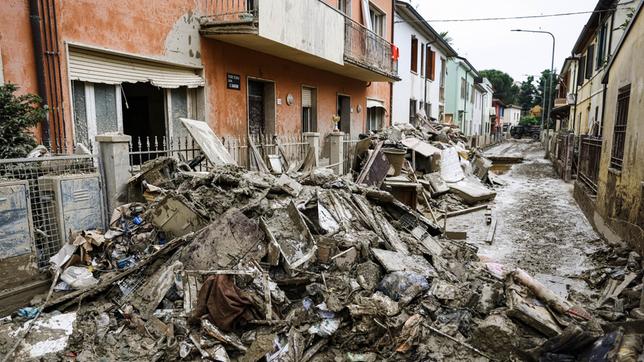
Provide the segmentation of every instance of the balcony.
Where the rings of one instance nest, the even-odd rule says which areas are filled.
[[[205,37],[215,39],[282,58],[302,64],[364,81],[397,81],[397,63],[392,58],[392,46],[389,42],[320,0],[202,0],[201,34]]]
[[[554,108],[556,108],[563,107],[568,105],[567,99],[565,98],[555,98],[554,103]]]

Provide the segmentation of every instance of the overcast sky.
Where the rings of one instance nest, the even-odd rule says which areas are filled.
[[[591,14],[572,15],[563,17],[477,22],[431,22],[431,20],[500,17],[535,15],[585,11],[593,11],[597,0],[412,0],[411,3],[418,6],[419,13],[429,20],[432,27],[439,32],[448,31],[453,40],[453,46],[460,56],[464,56],[479,70],[494,68],[507,72],[516,80],[525,80],[526,74],[535,75],[550,67],[552,43],[551,37],[546,34],[537,34],[510,32],[511,29],[519,28],[533,30],[543,30],[552,32],[556,38],[555,68],[559,70],[565,58],[571,55],[572,47]]]

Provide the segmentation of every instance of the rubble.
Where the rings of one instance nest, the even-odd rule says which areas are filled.
[[[35,346],[54,344],[48,351],[59,359],[160,360],[320,361],[325,360],[373,361],[382,360],[565,360],[589,356],[631,358],[641,350],[644,325],[632,322],[642,314],[641,257],[626,250],[606,250],[596,258],[616,255],[607,266],[584,275],[595,289],[603,289],[594,305],[579,305],[578,301],[558,295],[524,271],[478,258],[476,247],[450,237],[443,223],[451,216],[488,208],[494,192],[488,178],[489,163],[477,151],[467,149],[459,132],[451,127],[425,122],[418,126],[384,130],[366,139],[362,161],[351,177],[338,177],[321,168],[289,173],[249,172],[226,161],[208,173],[194,173],[173,159],[152,160],[131,182],[128,197],[135,201],[114,209],[108,230],[75,231],[50,263],[55,275],[52,295],[3,321],[0,348],[5,358],[37,359],[43,356]],[[63,332],[25,331],[25,325],[43,323],[62,316],[68,320]],[[397,183],[410,183],[422,202],[409,203],[405,195],[383,190]],[[404,150],[413,161],[398,169],[384,149]],[[473,197],[454,186],[464,181],[492,196]]]

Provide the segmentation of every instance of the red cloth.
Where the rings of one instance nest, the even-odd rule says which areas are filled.
[[[208,314],[208,319],[216,326],[224,331],[229,332],[233,330],[245,322],[253,319],[253,315],[250,301],[239,293],[239,290],[234,283],[232,276],[228,275],[215,275],[207,278],[201,287],[198,294],[197,306],[193,312],[193,318],[200,318],[204,315]]]
[[[392,44],[391,46],[392,54],[392,59],[396,61],[399,59],[399,49],[396,45]]]

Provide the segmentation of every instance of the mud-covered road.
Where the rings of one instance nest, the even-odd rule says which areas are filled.
[[[479,255],[511,267],[519,267],[527,271],[555,291],[564,296],[572,289],[583,294],[587,291],[584,282],[576,278],[581,272],[591,267],[588,257],[598,244],[599,239],[575,202],[572,195],[573,183],[567,183],[557,177],[550,162],[544,158],[544,151],[540,143],[529,140],[509,140],[486,151],[485,155],[520,155],[524,157],[523,163],[511,165],[495,165],[496,172],[500,173],[500,178],[506,185],[497,187],[497,196],[493,203],[493,215],[497,222],[496,234],[491,246],[484,242],[489,227],[485,222],[485,212],[481,211],[449,219],[447,226],[449,230],[466,230],[468,234],[468,241],[479,247]]]

